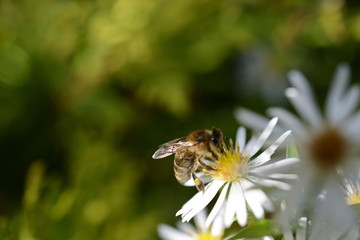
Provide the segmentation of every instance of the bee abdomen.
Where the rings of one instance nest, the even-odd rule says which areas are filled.
[[[186,167],[182,167],[177,165],[175,161],[174,164],[174,168],[175,176],[178,182],[183,185],[191,178],[192,169]]]
[[[192,174],[197,167],[197,161],[199,157],[199,155],[192,151],[186,150],[182,151],[180,151],[175,154],[174,164],[174,168],[175,176],[179,183],[183,185],[190,179]]]

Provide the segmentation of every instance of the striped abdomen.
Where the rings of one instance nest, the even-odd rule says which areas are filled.
[[[183,185],[191,178],[193,172],[197,169],[199,160],[199,155],[192,151],[186,150],[182,150],[184,151],[180,151],[175,154],[174,163],[174,168],[175,176],[178,182]]]

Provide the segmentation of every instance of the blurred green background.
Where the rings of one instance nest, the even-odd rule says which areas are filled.
[[[355,0],[290,1],[232,0],[105,0],[101,1],[79,0],[0,0],[0,11],[0,239],[42,240],[141,239],[157,239],[156,226],[161,222],[172,224],[176,222],[175,213],[197,190],[179,185],[173,177],[173,158],[154,160],[150,157],[160,144],[202,128],[220,127],[228,137],[234,137],[238,125],[233,116],[234,108],[240,106],[262,113],[271,105],[288,106],[281,91],[287,86],[286,73],[295,67],[307,75],[322,99],[338,62],[349,62],[353,72],[353,83],[360,80],[360,2]]]

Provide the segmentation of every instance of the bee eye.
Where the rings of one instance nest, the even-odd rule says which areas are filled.
[[[211,139],[213,143],[213,144],[217,146],[219,144],[219,140],[217,138],[213,137]]]
[[[219,146],[221,143],[223,136],[222,131],[219,129],[215,128],[214,130],[213,128],[213,134],[212,132],[211,140],[215,146]]]

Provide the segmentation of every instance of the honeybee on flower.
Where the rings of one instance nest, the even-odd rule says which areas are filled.
[[[282,169],[296,163],[299,160],[295,158],[287,158],[271,163],[269,163],[274,152],[290,133],[290,131],[285,132],[267,148],[263,151],[259,152],[272,132],[278,120],[277,118],[273,118],[258,137],[254,136],[246,143],[246,133],[245,128],[241,127],[238,130],[235,145],[230,141],[229,145],[225,145],[224,152],[220,154],[214,164],[214,170],[209,172],[211,180],[205,187],[204,192],[199,192],[185,204],[175,215],[181,215],[183,221],[188,221],[203,209],[214,199],[215,195],[219,192],[219,196],[215,204],[206,220],[206,226],[210,225],[219,213],[220,209],[224,209],[223,215],[225,226],[229,227],[236,217],[237,222],[242,226],[246,225],[248,216],[247,209],[248,205],[255,217],[259,219],[264,218],[265,211],[272,211],[274,207],[270,199],[260,187],[276,187],[281,189],[288,190],[290,185],[282,181],[295,178],[294,174],[285,174],[281,173]]]

